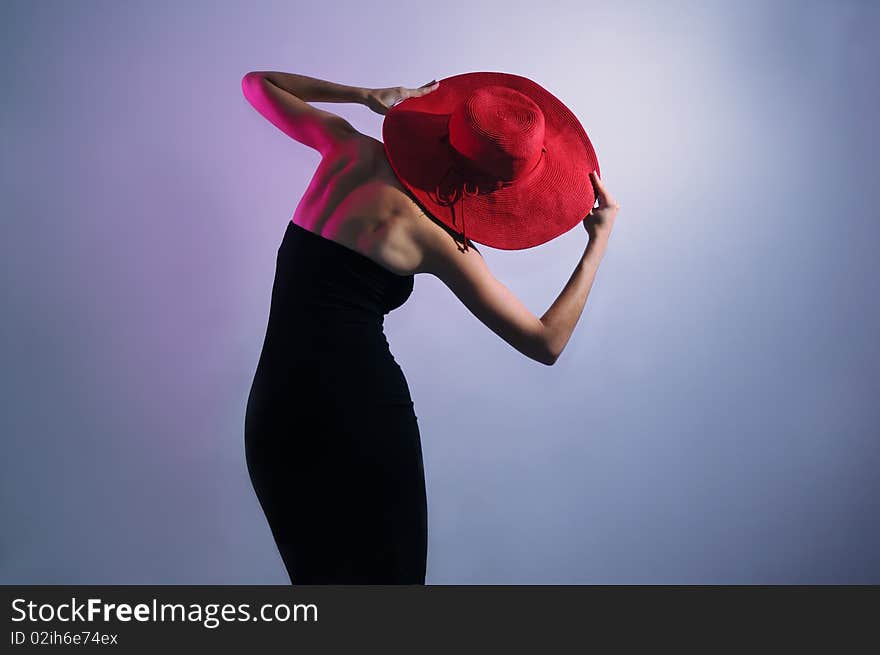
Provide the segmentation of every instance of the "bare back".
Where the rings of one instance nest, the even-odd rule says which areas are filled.
[[[342,116],[314,107],[296,94],[292,88],[293,76],[277,72],[250,71],[241,80],[243,95],[259,113],[288,136],[321,153],[321,161],[296,209],[292,221],[301,227],[368,257],[384,268],[401,275],[430,271],[443,277],[450,263],[448,247],[453,238],[448,228],[426,215],[396,177],[387,160],[382,142],[358,131]],[[466,257],[454,258],[455,265],[479,257],[474,248]],[[358,101],[366,95],[354,94]]]
[[[407,275],[424,272],[425,246],[441,239],[453,241],[447,230],[425,214],[396,176],[387,159],[382,142],[365,135],[347,142],[322,160],[294,213],[293,222],[313,232],[358,252],[398,275]]]

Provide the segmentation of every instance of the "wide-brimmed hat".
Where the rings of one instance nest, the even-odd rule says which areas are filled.
[[[595,151],[581,123],[561,101],[531,79],[503,72],[471,72],[442,79],[437,89],[421,96],[410,97],[391,107],[385,115],[382,129],[385,151],[393,170],[426,212],[461,236],[466,248],[468,240],[507,251],[538,246],[570,230],[588,215],[596,201],[589,173],[600,170]]]

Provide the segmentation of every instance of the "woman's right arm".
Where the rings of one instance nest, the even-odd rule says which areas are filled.
[[[421,271],[431,273],[443,281],[446,285],[479,320],[518,351],[534,360],[549,366],[555,363],[566,345],[581,315],[601,261],[604,255],[619,205],[611,197],[598,177],[590,174],[600,204],[582,221],[591,239],[563,290],[547,311],[539,319],[508,289],[493,275],[480,254],[474,248],[462,252],[442,230],[432,231],[430,242],[423,244],[424,259]]]
[[[568,342],[582,313],[600,263],[605,253],[608,241],[607,237],[595,238],[591,237],[580,260],[561,293],[540,319],[545,328],[545,338],[548,342],[548,349],[553,355],[552,363],[556,361]]]

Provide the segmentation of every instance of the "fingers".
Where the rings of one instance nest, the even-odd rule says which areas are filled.
[[[596,171],[591,171],[590,177],[594,187],[601,206],[618,206],[616,200],[612,197],[610,193],[606,188],[603,182]]]
[[[421,96],[431,92],[435,90],[439,87],[439,83],[436,79],[423,85],[417,89],[411,90],[411,96]]]

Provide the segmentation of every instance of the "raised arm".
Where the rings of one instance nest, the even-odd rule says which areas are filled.
[[[571,336],[581,316],[588,296],[591,290],[598,268],[607,248],[607,237],[599,238],[591,237],[579,261],[564,288],[552,305],[541,317],[541,321],[545,328],[545,337],[554,362],[560,356]]]
[[[251,71],[242,78],[242,91],[248,101],[264,117],[290,137],[319,151],[324,155],[347,140],[356,137],[361,134],[342,116],[312,106],[308,102],[353,102],[366,104],[368,89],[338,84],[302,75],[278,72]]]
[[[535,315],[492,274],[482,257],[475,249],[460,250],[438,232],[427,247],[423,269],[441,279],[472,313],[489,328],[522,354],[546,365],[553,365],[562,353],[581,315],[601,261],[604,256],[615,217],[619,208],[597,176],[590,174],[599,199],[599,205],[584,220],[584,226],[591,237],[569,280],[553,304],[540,318]]]
[[[432,82],[415,89],[400,86],[381,88],[367,88],[339,84],[299,74],[270,71],[251,71],[244,76],[241,83],[243,94],[252,106],[269,121],[290,137],[319,151],[323,156],[345,142],[364,136],[344,118],[332,112],[313,107],[309,102],[348,102],[362,104],[379,114],[385,114],[392,105],[408,98],[423,95],[437,89],[440,83]]]

